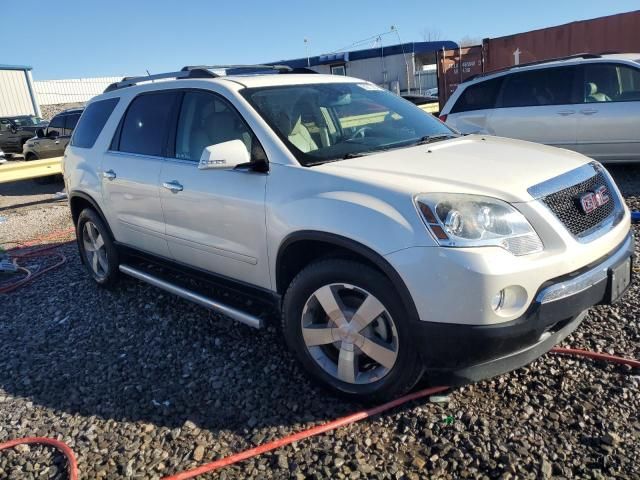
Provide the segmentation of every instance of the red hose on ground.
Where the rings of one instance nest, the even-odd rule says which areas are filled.
[[[594,352],[578,349],[556,347],[550,350],[551,353],[581,356],[592,359],[605,361],[613,363],[629,365],[634,368],[640,368],[640,361],[629,359],[619,357],[607,354],[596,352]]]
[[[441,386],[429,388],[412,393],[370,409],[364,410],[290,435],[229,456],[187,471],[163,478],[162,480],[183,480],[192,478],[203,474],[279,448],[297,441],[345,426],[375,415],[413,400],[447,390],[449,387]]]
[[[200,466],[196,468],[163,478],[162,480],[186,480],[204,474],[267,452],[272,451],[300,440],[304,439],[342,427],[373,416],[413,400],[447,390],[449,387],[442,386],[429,388],[412,393],[370,409],[364,410],[287,436]],[[43,437],[30,437],[26,438],[13,440],[0,444],[0,451],[23,444],[43,444],[53,446],[62,452],[68,459],[69,480],[78,480],[77,462],[71,449],[65,444],[57,440]],[[640,368],[640,361],[594,352],[576,349],[555,348],[550,351],[553,353],[574,355],[621,364],[625,364],[635,368]]]
[[[7,285],[0,286],[0,293],[7,293],[15,290],[31,282],[42,275],[62,265],[66,262],[66,256],[60,252],[51,252],[64,244],[73,241],[62,242],[35,249],[31,247],[43,241],[58,239],[63,236],[67,236],[75,231],[73,228],[56,231],[25,243],[17,243],[17,247],[7,250],[8,255],[13,258],[32,258],[45,255],[50,256],[55,256],[59,258],[58,262],[33,273],[28,269],[24,267],[19,267],[19,269],[26,272],[26,276],[14,282]]]
[[[52,438],[42,437],[30,437],[26,438],[13,440],[4,443],[0,443],[0,451],[20,445],[31,444],[38,444],[52,446],[65,455],[67,459],[68,463],[67,467],[69,476],[69,480],[78,480],[78,467],[76,459],[73,452],[70,447],[63,442]]]

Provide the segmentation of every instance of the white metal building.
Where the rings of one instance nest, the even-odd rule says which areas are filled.
[[[41,116],[39,105],[34,93],[31,71],[31,67],[27,66],[0,65],[0,116],[29,115]]]
[[[34,86],[35,95],[40,105],[51,105],[75,103],[85,103],[93,97],[104,92],[105,88],[111,84],[122,80],[123,76],[117,77],[100,77],[35,81]]]

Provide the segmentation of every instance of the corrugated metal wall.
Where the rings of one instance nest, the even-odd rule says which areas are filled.
[[[24,70],[0,70],[0,116],[23,115],[31,115],[35,114],[33,105],[30,94],[26,76]]]
[[[122,80],[123,76],[117,77],[102,77],[71,79],[55,80],[34,81],[34,88],[36,97],[40,105],[64,104],[69,103],[81,103],[86,102],[93,97],[102,93],[109,84]]]
[[[408,51],[405,55],[392,55],[362,59],[353,60],[346,63],[346,75],[352,77],[359,78],[376,84],[391,90],[393,82],[398,82],[400,90],[407,90],[407,64],[409,71],[409,77],[412,81],[411,88],[415,89],[417,86],[414,79],[415,69],[413,53]],[[326,74],[331,74],[331,69],[330,65],[317,65],[310,67],[319,73]]]
[[[585,20],[548,28],[526,32],[498,38],[484,39],[483,46],[486,53],[485,62],[485,70],[490,71],[511,66],[517,63],[524,63],[586,52],[595,53],[615,52],[624,53],[640,53],[640,10],[631,12]]]

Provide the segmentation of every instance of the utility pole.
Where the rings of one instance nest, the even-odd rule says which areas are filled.
[[[309,47],[309,40],[308,38],[304,38],[304,42],[306,51],[307,61],[307,67],[310,67]]]

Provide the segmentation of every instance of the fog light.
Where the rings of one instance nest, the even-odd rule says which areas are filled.
[[[499,310],[503,307],[505,298],[505,291],[504,289],[500,291],[492,298],[491,302],[491,306],[493,310],[497,312]]]

